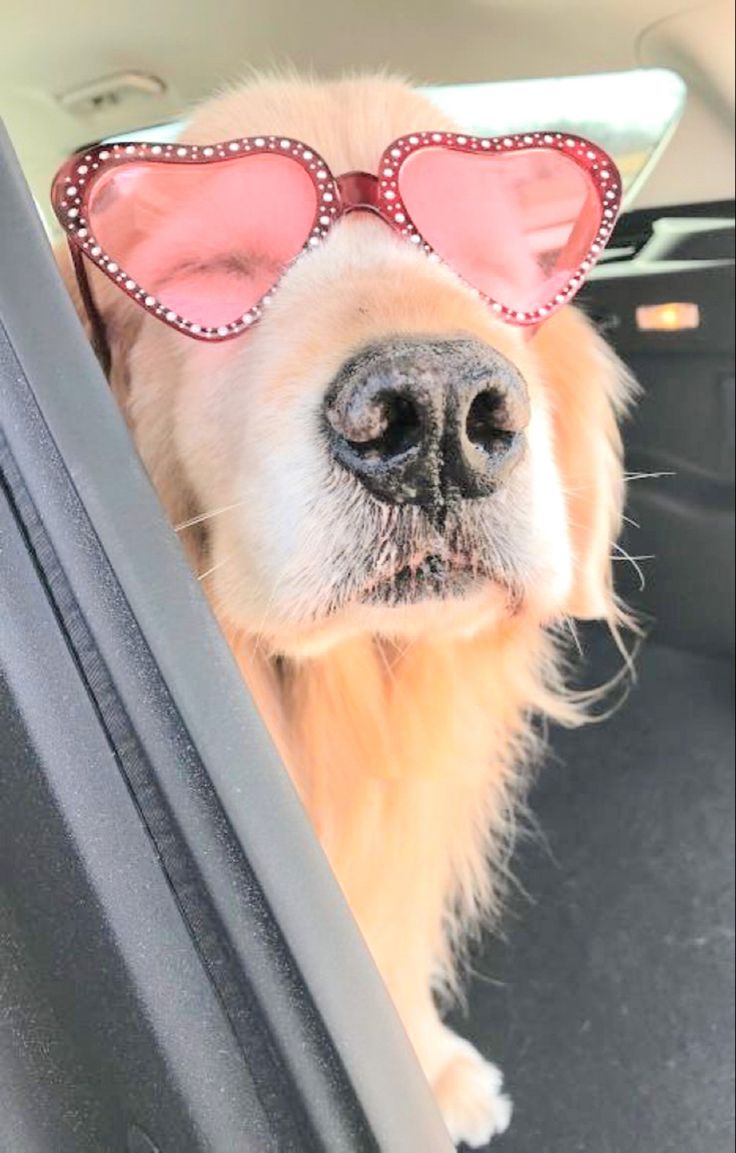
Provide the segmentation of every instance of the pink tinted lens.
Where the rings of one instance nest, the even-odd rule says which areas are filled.
[[[275,283],[287,265],[300,253],[309,236],[317,210],[317,196],[310,175],[290,157],[266,153],[201,164],[181,163],[131,162],[104,172],[92,187],[87,209],[91,233],[108,256],[147,293],[158,298],[163,305],[189,321],[209,328],[229,324],[246,314]]]
[[[592,181],[574,161],[551,150],[537,149],[513,153],[469,153],[433,146],[413,153],[405,160],[399,175],[399,192],[416,228],[449,266],[486,296],[516,312],[528,312],[549,304],[580,266],[595,239],[601,220],[600,204]]]

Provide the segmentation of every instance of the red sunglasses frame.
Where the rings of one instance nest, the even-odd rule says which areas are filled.
[[[416,227],[399,191],[399,175],[405,159],[419,150],[439,147],[465,153],[489,154],[542,150],[563,153],[588,175],[599,200],[600,224],[590,249],[566,285],[542,306],[527,312],[515,311],[469,285],[500,319],[517,326],[537,326],[574,297],[606,246],[621,207],[622,183],[616,164],[600,147],[581,137],[555,132],[535,132],[488,138],[456,133],[423,131],[395,139],[383,152],[376,175],[365,172],[349,172],[337,177],[314,149],[301,142],[286,137],[270,136],[239,138],[207,146],[137,142],[97,145],[74,155],[59,170],[52,185],[52,206],[67,236],[81,293],[99,343],[104,346],[104,325],[95,304],[82,258],[84,256],[135,302],[165,324],[193,338],[210,342],[229,340],[248,330],[261,316],[281,278],[245,313],[230,324],[214,327],[195,324],[170,309],[138,283],[97,242],[87,218],[88,199],[99,177],[109,169],[142,161],[161,164],[207,165],[267,151],[289,156],[310,175],[318,200],[311,230],[297,259],[321,243],[341,216],[357,210],[371,211],[433,260],[441,259]]]

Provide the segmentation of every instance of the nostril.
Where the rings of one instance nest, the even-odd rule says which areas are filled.
[[[487,453],[494,453],[510,447],[517,433],[508,427],[508,414],[502,397],[495,391],[487,389],[475,395],[466,415],[466,434],[471,443]]]
[[[350,474],[379,500],[395,505],[409,504],[422,507],[440,523],[449,507],[459,501],[485,498],[496,492],[523,458],[527,443],[523,433],[531,418],[526,385],[515,366],[490,347],[474,339],[461,337],[444,340],[397,337],[362,349],[340,367],[325,398],[320,420],[325,449],[340,471],[335,476]]]
[[[328,408],[327,416],[331,426],[359,457],[369,461],[384,460],[398,456],[419,444],[422,438],[422,423],[419,411],[411,397],[401,393],[389,390],[376,393],[367,398],[360,394],[355,395],[343,406]]]

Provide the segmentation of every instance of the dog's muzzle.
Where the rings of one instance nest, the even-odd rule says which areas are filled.
[[[525,382],[510,361],[481,341],[469,338],[439,340],[395,338],[366,347],[344,364],[328,392],[325,407],[327,434],[333,458],[360,481],[377,499],[395,504],[414,504],[433,510],[454,502],[487,497],[500,489],[523,456],[530,407]]]

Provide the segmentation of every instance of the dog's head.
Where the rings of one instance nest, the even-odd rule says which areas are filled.
[[[620,523],[622,480],[616,417],[626,398],[626,375],[583,316],[569,308],[549,319],[532,339],[502,321],[447,267],[431,262],[374,216],[358,211],[338,222],[325,244],[291,265],[260,324],[240,338],[218,345],[203,345],[156,322],[97,274],[92,281],[112,345],[112,379],[151,474],[174,522],[213,513],[183,535],[219,614],[278,653],[312,653],[356,632],[398,638],[430,633],[468,634],[521,614],[545,623],[564,615],[603,616],[613,613],[609,554]],[[374,171],[387,142],[409,132],[455,127],[421,96],[400,83],[369,79],[316,86],[293,81],[256,83],[206,104],[190,122],[184,139],[202,144],[244,135],[279,134],[310,142],[335,172]]]

